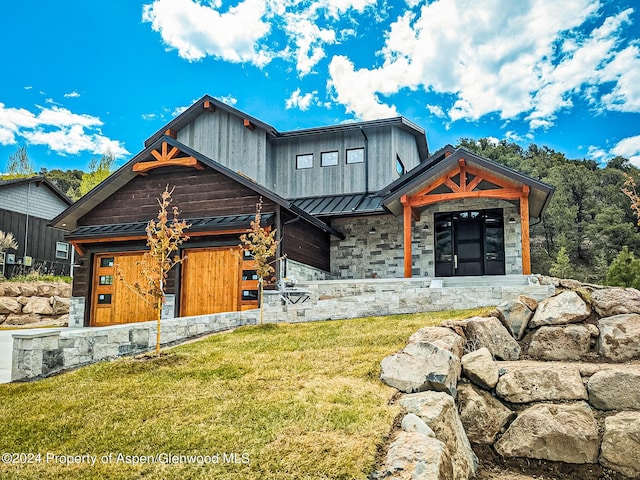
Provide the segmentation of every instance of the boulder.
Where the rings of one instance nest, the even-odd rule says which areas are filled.
[[[32,313],[40,315],[52,315],[54,312],[49,298],[41,297],[30,297],[28,302],[22,309],[23,313]]]
[[[526,305],[532,312],[536,310],[539,303],[536,299],[529,297],[525,295],[519,295],[516,300]]]
[[[589,353],[591,342],[591,336],[589,330],[586,326],[578,325],[570,325],[566,326],[543,326],[533,332],[528,350],[528,354],[531,358],[535,359],[551,361],[579,360],[584,357]]]
[[[407,412],[417,415],[434,431],[437,439],[445,443],[450,454],[453,467],[453,480],[466,480],[473,477],[477,471],[478,461],[472,450],[452,397],[442,392],[424,392],[403,396],[400,401],[400,405],[405,408]]]
[[[40,321],[40,317],[35,314],[11,314],[6,317],[5,324],[8,325],[23,325],[32,324],[36,323]]]
[[[538,404],[530,407],[520,413],[500,439],[494,445],[496,452],[503,457],[520,457],[558,461],[575,464],[596,463],[598,459],[599,445],[598,426],[592,411],[585,402],[563,404]]]
[[[19,285],[20,284],[8,282],[4,284],[3,292],[4,296],[9,297],[18,297],[22,295]]]
[[[380,468],[373,476],[374,479],[410,480],[454,480],[449,452],[445,444],[435,438],[429,437],[416,432],[403,432],[399,433],[397,437],[389,446],[384,464]]]
[[[41,297],[64,296],[66,296],[61,294],[61,290],[60,288],[61,284],[55,283],[42,283],[37,285],[37,296]]]
[[[38,316],[36,322],[30,326],[37,327],[67,327],[69,319],[67,315],[60,315],[62,316],[54,317]]]
[[[594,407],[601,410],[640,410],[640,369],[627,367],[624,369],[608,369],[599,371],[590,377],[587,385],[589,397],[589,403]]]
[[[501,375],[496,386],[496,394],[501,398],[512,403],[526,403],[540,401],[587,400],[588,395],[580,374],[579,367],[568,364],[555,364],[543,362],[508,362],[508,364],[499,364]]]
[[[540,302],[532,318],[529,323],[530,328],[536,328],[545,325],[559,325],[579,322],[587,318],[590,314],[590,310],[588,306],[576,292],[572,291],[564,291],[557,295],[546,299]]]
[[[457,382],[460,376],[461,370],[460,359],[447,350],[438,347],[428,342],[415,342],[407,345],[402,351],[387,357],[381,361],[381,380],[388,385],[406,393],[419,392],[428,390],[443,391],[455,396]]]
[[[601,464],[630,478],[636,479],[640,478],[640,412],[622,412],[606,418],[604,424],[604,432],[601,449],[600,460]]]
[[[515,413],[506,407],[489,393],[476,388],[470,384],[462,384],[458,386],[458,404],[461,420],[468,438],[471,443],[492,445],[496,437],[508,423],[515,417]]]
[[[500,320],[514,338],[519,340],[523,337],[530,320],[533,317],[534,313],[525,303],[517,299],[510,301],[504,302],[497,306]]]
[[[595,290],[591,295],[591,301],[595,310],[600,317],[609,317],[620,314],[625,314],[640,313],[640,291],[632,288],[623,288],[615,287]]]
[[[520,355],[520,347],[516,341],[498,319],[494,317],[473,317],[460,323],[464,328],[467,340],[467,347],[471,350],[476,350],[485,347],[489,350],[494,357],[505,360],[517,360]]]
[[[0,297],[0,314],[16,314],[22,312],[22,305],[17,298],[13,297]]]
[[[0,315],[0,324],[3,324],[4,323],[6,319],[6,315]]]
[[[30,297],[23,296],[19,296],[17,299],[18,303],[19,303],[24,306],[25,305],[28,303]]]
[[[480,349],[469,353],[463,356],[461,360],[463,374],[470,380],[479,386],[485,389],[491,389],[497,384],[499,376],[498,367],[487,347],[484,347]]]
[[[464,339],[449,328],[441,327],[425,327],[412,334],[409,338],[408,343],[425,342],[431,343],[442,349],[447,350],[459,357],[462,357],[464,350]]]
[[[22,296],[27,297],[32,297],[37,296],[38,292],[38,289],[35,283],[19,283],[18,286]]]
[[[600,333],[600,332],[597,326],[591,323],[586,323],[585,326],[588,330],[591,337],[599,337]]]
[[[50,301],[53,312],[53,315],[61,315],[69,313],[70,305],[70,298],[65,298],[58,296],[53,296]]]
[[[426,436],[435,438],[435,434],[431,428],[419,417],[412,413],[407,413],[403,418],[401,425],[402,430],[406,432],[415,432],[420,433]]]
[[[640,314],[620,314],[598,320],[598,326],[600,331],[599,342],[599,354],[613,361],[624,361],[636,358],[640,358]]]

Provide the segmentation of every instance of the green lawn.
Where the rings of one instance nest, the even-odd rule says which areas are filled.
[[[489,309],[469,311],[367,318],[355,320],[245,327],[168,350],[167,356],[150,360],[123,359],[91,366],[37,382],[0,385],[0,453],[32,454],[33,463],[18,465],[0,462],[0,478],[57,479],[133,478],[279,479],[366,479],[374,465],[378,447],[382,445],[399,410],[388,404],[396,391],[378,381],[380,360],[403,347],[409,335],[423,326],[438,324],[441,320],[474,315]],[[96,464],[67,465],[53,455],[87,455],[96,457]],[[156,457],[157,464],[131,465],[135,457]],[[181,463],[194,460],[172,456],[197,456],[197,464]]]

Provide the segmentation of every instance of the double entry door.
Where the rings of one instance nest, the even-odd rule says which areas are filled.
[[[489,210],[465,211],[435,214],[435,277],[457,276],[503,275],[505,271],[504,236],[504,225],[502,208]]]

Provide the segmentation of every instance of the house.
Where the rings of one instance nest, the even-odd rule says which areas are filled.
[[[278,256],[287,255],[277,267],[276,277],[294,276],[306,280],[323,279],[426,276],[526,274],[530,272],[528,228],[531,220],[540,218],[553,192],[553,188],[467,151],[448,146],[430,156],[424,130],[402,117],[283,132],[207,95],[145,141],[143,150],[96,188],[54,219],[52,224],[67,231],[66,239],[75,247],[77,258],[73,289],[74,314],[70,325],[104,325],[152,319],[151,311],[119,279],[115,266],[132,278],[138,275],[136,263],[145,247],[145,224],[158,213],[156,199],[168,184],[176,187],[172,198],[192,227],[182,253],[188,260],[176,270],[167,285],[170,301],[168,315],[186,316],[256,307],[257,303],[257,282],[250,258],[241,257],[238,238],[248,227],[260,197],[264,202],[263,224],[277,230],[280,241]]]
[[[7,250],[0,258],[0,273],[7,278],[34,270],[44,274],[61,275],[70,275],[73,253],[68,242],[64,239],[64,232],[49,226],[49,222],[71,205],[72,201],[51,182],[42,176],[0,181],[0,230],[6,233],[12,233],[18,245],[17,250]]]

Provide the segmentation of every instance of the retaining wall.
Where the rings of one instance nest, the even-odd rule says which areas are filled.
[[[264,311],[265,323],[315,321],[385,315],[402,314],[493,306],[522,294],[541,300],[553,294],[555,289],[553,285],[526,285],[527,277],[493,279],[492,283],[503,281],[504,285],[493,285],[434,287],[431,279],[386,279],[308,282],[299,288],[303,294],[296,305],[284,301],[282,295],[277,292],[266,292]],[[62,371],[101,361],[152,350],[156,341],[156,321],[104,327],[73,328],[33,334],[13,334],[12,381],[43,377]],[[162,318],[162,345],[173,344],[194,337],[256,323],[260,310],[176,318]],[[81,310],[81,302],[72,303],[74,309]],[[513,285],[516,280],[521,285]]]

